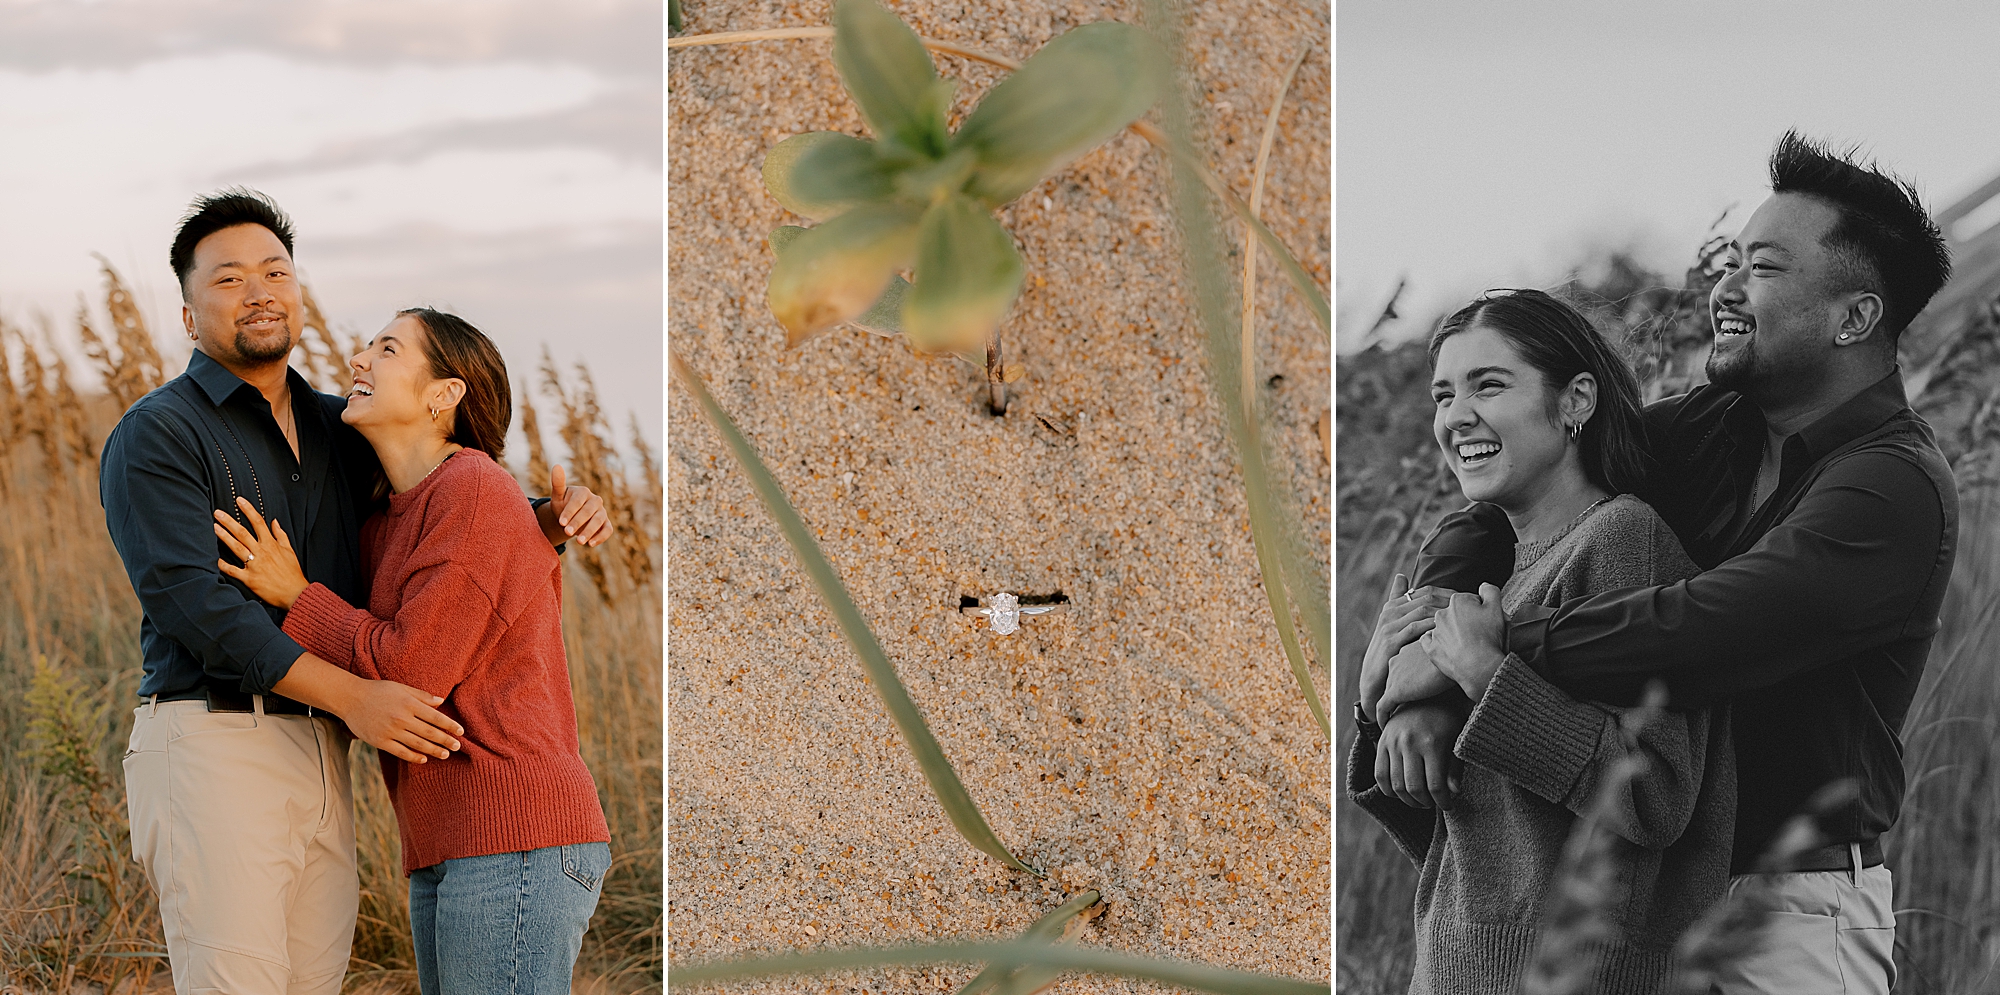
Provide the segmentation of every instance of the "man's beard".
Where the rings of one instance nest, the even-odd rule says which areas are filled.
[[[241,326],[237,327],[234,345],[239,355],[244,360],[257,363],[270,362],[286,358],[292,349],[288,318],[284,333],[261,343],[257,341]]]
[[[1710,383],[1718,387],[1740,393],[1747,391],[1758,379],[1756,345],[1754,333],[1749,341],[1744,343],[1726,355],[1712,349],[1705,365],[1705,371]]]

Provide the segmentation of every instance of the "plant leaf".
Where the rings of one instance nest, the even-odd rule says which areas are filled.
[[[914,205],[893,202],[861,205],[795,237],[777,255],[766,290],[771,311],[788,332],[788,346],[795,346],[838,324],[860,316],[882,297],[896,271],[910,266],[916,247],[921,209]]]
[[[827,220],[847,210],[856,201],[873,198],[872,192],[879,185],[885,192],[893,188],[891,177],[884,170],[877,176],[864,175],[852,146],[859,145],[869,152],[867,163],[878,167],[866,141],[836,132],[820,131],[791,136],[768,151],[761,170],[769,194],[789,211],[816,220]],[[812,166],[807,161],[826,148],[827,163]],[[838,174],[830,177],[815,174],[830,170]]]
[[[1041,940],[1024,939],[1000,943],[948,943],[932,945],[832,950],[669,967],[669,987],[768,976],[823,972],[848,968],[949,963],[986,963],[1011,969],[1032,966],[1143,979],[1219,995],[1327,995],[1331,989],[1326,982],[1310,982],[1214,966],[1197,962],[1144,957],[1102,949],[1051,944]]]
[[[997,986],[1008,983],[1027,991],[1035,991],[1056,978],[1058,972],[1036,967],[1009,968],[997,965],[987,967],[978,975],[959,989],[954,995],[983,995]],[[1098,902],[1101,896],[1096,890],[1090,890],[1077,895],[1061,906],[1037,919],[1017,938],[1022,941],[1058,942],[1068,922]]]
[[[702,380],[677,354],[670,354],[672,372],[695,399],[750,480],[752,486],[837,621],[921,771],[958,833],[977,848],[1010,866],[1040,877],[1040,873],[1011,854],[1000,842],[965,789],[873,633],[807,526],[748,440],[710,394]]]
[[[855,203],[884,199],[895,193],[896,168],[876,155],[877,144],[847,135],[832,133],[832,137],[819,140],[798,157],[789,177],[795,196],[809,203],[838,205],[842,211]]]
[[[932,157],[943,155],[946,136],[944,116],[938,112],[935,68],[919,37],[898,17],[873,0],[836,0],[833,16],[835,35],[833,57],[844,84],[877,138]]]
[[[978,201],[956,193],[931,206],[922,216],[916,248],[915,279],[903,310],[904,331],[914,347],[926,351],[966,352],[981,349],[1018,294],[1025,269],[1008,233]]]
[[[971,148],[979,154],[980,166],[966,191],[995,208],[1021,195],[1050,173],[1108,140],[1146,111],[1157,99],[1165,75],[1151,37],[1138,27],[1114,22],[1099,22],[1075,28],[1052,40],[988,93],[952,138],[952,149]]]
[[[887,288],[879,299],[866,312],[849,322],[871,333],[888,337],[903,336],[902,315],[908,293],[912,285],[899,275],[892,276]]]
[[[909,281],[898,275],[892,276],[886,290],[868,310],[849,322],[865,331],[887,337],[902,336],[901,315],[905,297],[910,287]],[[775,254],[782,256],[791,244],[810,230],[797,226],[783,226],[770,232],[768,240]]]

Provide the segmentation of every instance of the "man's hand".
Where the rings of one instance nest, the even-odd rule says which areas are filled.
[[[1390,662],[1397,653],[1433,626],[1432,616],[1449,602],[1449,592],[1427,587],[1411,592],[1407,577],[1399,572],[1392,581],[1389,599],[1379,612],[1377,625],[1365,652],[1360,676],[1359,698],[1363,712],[1372,721],[1378,721],[1377,704],[1386,685]]]
[[[582,485],[566,485],[563,467],[551,466],[550,501],[537,509],[538,521],[552,546],[574,540],[594,548],[611,538],[612,530],[603,500]]]
[[[435,709],[444,699],[395,682],[366,680],[307,652],[294,662],[285,676],[272,687],[274,692],[340,716],[359,739],[405,762],[422,763],[429,757],[447,758],[451,750],[459,749],[463,726]]]
[[[1467,717],[1463,702],[1451,694],[1440,698],[1411,704],[1398,710],[1385,724],[1376,749],[1375,776],[1379,788],[1414,808],[1449,808],[1457,792],[1462,763],[1454,754],[1453,745]]]
[[[444,759],[461,746],[456,736],[463,733],[463,727],[435,709],[444,699],[396,682],[381,680],[362,680],[362,686],[350,698],[346,712],[337,712],[356,736],[382,751],[410,763],[424,763],[430,757]]]
[[[1454,680],[1469,700],[1478,702],[1505,658],[1504,641],[1506,619],[1500,605],[1500,590],[1491,584],[1482,584],[1478,595],[1456,594],[1451,597],[1449,606],[1435,616],[1436,627],[1420,640],[1437,670]]]
[[[1440,672],[1432,663],[1424,645],[1427,640],[1421,638],[1399,651],[1391,661],[1386,687],[1377,709],[1382,716],[1393,716],[1400,708],[1456,689],[1455,681]]]

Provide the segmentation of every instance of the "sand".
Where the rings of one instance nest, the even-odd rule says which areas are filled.
[[[1028,285],[1004,327],[1008,360],[1026,366],[1006,418],[986,415],[976,369],[916,355],[900,341],[842,329],[790,351],[764,303],[770,228],[799,221],[762,191],[761,155],[785,136],[819,128],[864,133],[822,41],[783,41],[669,53],[669,337],[760,449],[819,539],[998,836],[1049,879],[1013,872],[956,836],[841,634],[742,475],[684,391],[669,390],[668,954],[671,964],[813,948],[1009,938],[1080,889],[1099,888],[1110,903],[1078,943],[1330,981],[1331,757],[1290,675],[1260,586],[1240,481],[1212,392],[1173,229],[1163,155],[1124,134],[999,212],[1027,260]],[[1189,38],[1213,164],[1244,195],[1264,115],[1285,66],[1308,38],[1317,39],[1287,97],[1263,213],[1325,287],[1330,255],[1329,68],[1324,14],[1305,4],[1202,3]],[[1278,467],[1322,551],[1330,541],[1331,476],[1316,425],[1329,404],[1330,345],[1266,260],[1260,281],[1262,393]],[[1142,21],[1137,4],[1031,1],[1019,4],[894,3],[919,32],[1022,58],[1066,27],[1101,19]],[[962,967],[836,974],[732,986],[733,991],[948,991],[976,973]],[[827,4],[694,2],[687,33],[828,24]],[[1002,638],[956,614],[959,598],[1003,591],[1069,597],[1073,608]],[[940,57],[940,71],[961,78],[961,115],[998,76],[977,63]],[[1056,992],[1155,992],[1155,985],[1105,978],[1066,978]]]

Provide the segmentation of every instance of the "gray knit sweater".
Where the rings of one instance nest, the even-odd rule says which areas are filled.
[[[1411,993],[1512,993],[1535,948],[1545,902],[1567,839],[1614,762],[1628,751],[1617,725],[1621,709],[1571,699],[1510,654],[1455,741],[1455,754],[1465,762],[1458,801],[1442,813],[1410,808],[1373,784],[1376,737],[1358,735],[1347,770],[1347,794],[1380,822],[1421,870],[1416,899],[1416,963]],[[1736,780],[1723,710],[1668,710],[1640,733],[1638,747],[1646,767],[1617,797],[1618,817],[1610,823],[1622,892],[1613,910],[1617,939],[1600,946],[1592,992],[1647,993],[1669,990],[1672,978],[1671,948],[1683,932],[1721,896],[1728,882]],[[1698,573],[1670,529],[1647,504],[1623,494],[1597,507],[1550,541],[1517,547],[1515,573],[1501,593],[1507,612],[1623,587],[1669,584]]]

